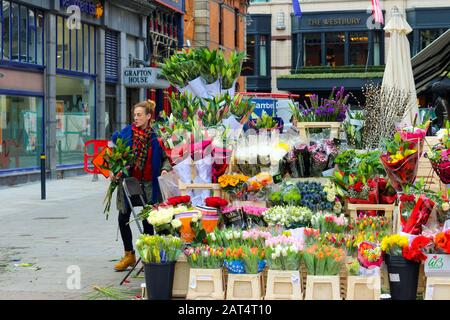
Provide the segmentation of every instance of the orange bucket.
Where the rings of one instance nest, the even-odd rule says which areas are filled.
[[[219,220],[219,216],[217,215],[205,215],[201,218],[203,229],[207,232],[205,233],[210,233],[214,231],[214,230],[218,225]]]
[[[182,224],[180,228],[180,237],[184,243],[191,243],[195,237],[194,231],[192,229],[190,224],[191,224],[193,214],[195,214],[198,212],[184,212],[186,213],[181,213],[176,215],[175,218],[180,220]]]

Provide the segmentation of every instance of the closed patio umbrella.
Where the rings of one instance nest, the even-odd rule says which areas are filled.
[[[411,62],[410,45],[407,36],[413,30],[401,14],[395,5],[392,10],[392,16],[391,18],[384,28],[385,32],[390,34],[388,41],[389,49],[382,83],[382,87],[387,89],[394,87],[411,93],[411,97],[409,103],[409,110],[402,123],[410,125],[413,123],[415,114],[418,110],[417,98],[415,85]]]

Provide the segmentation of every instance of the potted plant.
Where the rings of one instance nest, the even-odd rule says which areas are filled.
[[[223,273],[222,269],[225,253],[223,248],[219,247],[211,247],[207,245],[201,245],[201,246],[186,248],[184,253],[191,268],[189,275],[189,287],[187,297],[188,300],[197,299],[224,299]]]
[[[180,238],[171,236],[153,236],[142,234],[136,243],[136,248],[144,264],[145,279],[148,295],[148,299],[155,300],[167,300],[171,299],[172,293],[175,265],[182,248],[182,242]]]
[[[268,238],[265,243],[265,254],[268,267],[269,268],[267,278],[266,291],[265,300],[280,299],[302,300],[301,277],[299,269],[302,255],[303,245],[304,244],[297,239],[289,236],[282,235]]]

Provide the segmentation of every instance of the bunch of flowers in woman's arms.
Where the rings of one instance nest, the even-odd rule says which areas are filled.
[[[106,194],[104,201],[105,205],[104,212],[106,215],[106,219],[108,219],[112,198],[114,192],[121,182],[118,180],[124,176],[129,176],[129,169],[132,164],[135,157],[133,152],[131,146],[127,146],[125,142],[121,138],[117,138],[115,145],[111,150],[108,146],[104,156],[104,163],[101,167],[104,169],[109,170],[110,172],[111,181]]]

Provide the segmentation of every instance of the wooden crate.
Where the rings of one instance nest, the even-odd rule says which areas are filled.
[[[222,300],[225,298],[223,270],[221,269],[197,269],[191,268],[189,276],[189,286],[186,298],[188,300]]]
[[[309,141],[307,131],[307,129],[329,129],[331,130],[330,135],[330,139],[339,138],[339,135],[341,124],[340,122],[297,122],[296,126],[299,130],[299,133],[301,138],[305,139],[306,142]]]
[[[226,300],[261,300],[264,294],[263,289],[262,272],[257,274],[228,274]]]
[[[301,279],[299,271],[291,271],[269,270],[268,273],[266,285],[266,291],[265,300],[302,300]]]
[[[424,300],[450,300],[450,277],[428,277],[426,283],[426,288]]]
[[[385,217],[391,221],[392,226],[392,230],[395,234],[398,227],[397,224],[398,224],[397,220],[399,217],[399,215],[393,213],[399,208],[392,204],[356,204],[346,203],[344,208],[347,214],[351,220],[356,220],[358,210],[362,210],[367,211],[371,210],[374,211],[385,211]]]
[[[314,276],[308,275],[307,280],[305,294],[305,300],[341,300],[340,287],[340,279],[339,275],[335,276]]]
[[[379,300],[381,293],[381,280],[380,276],[371,276],[367,277],[355,276],[347,276],[347,287],[346,300]]]
[[[188,292],[190,267],[184,254],[179,256],[179,257],[175,265],[174,278],[172,294],[173,297],[181,298],[185,298]]]

